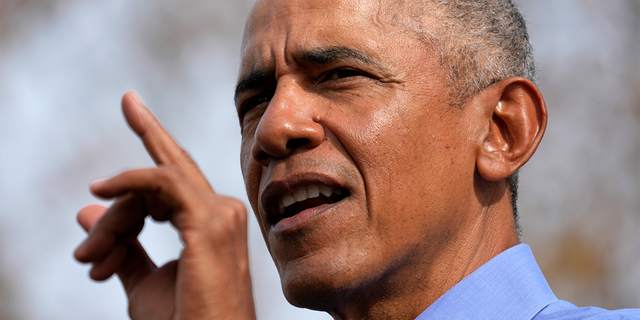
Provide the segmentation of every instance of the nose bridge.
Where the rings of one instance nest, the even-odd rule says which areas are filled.
[[[296,102],[305,99],[304,89],[300,86],[299,81],[292,76],[286,75],[281,76],[277,74],[276,77],[278,79],[276,89],[268,107],[271,109],[286,109],[299,113],[304,112]]]
[[[255,160],[266,166],[269,158],[284,158],[298,148],[312,148],[320,144],[324,138],[324,130],[319,120],[319,105],[315,103],[312,93],[307,92],[294,77],[286,76],[280,76],[275,92],[256,129],[252,153]]]

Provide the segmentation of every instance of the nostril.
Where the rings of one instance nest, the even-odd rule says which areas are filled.
[[[300,138],[296,139],[292,139],[288,141],[286,145],[286,149],[289,150],[295,149],[303,146],[309,143],[310,141],[310,139],[304,138]]]
[[[306,147],[311,149],[313,146],[311,142],[314,140],[306,138],[289,139],[282,149],[276,146],[271,145],[271,148],[269,148],[270,145],[265,144],[261,145],[258,143],[254,144],[252,151],[253,156],[255,161],[264,166],[268,166],[271,159],[275,158],[280,159],[287,157],[293,150]]]
[[[266,152],[262,151],[261,151],[255,157],[255,159],[256,161],[264,166],[266,166],[267,165],[262,163],[266,163],[271,156]]]

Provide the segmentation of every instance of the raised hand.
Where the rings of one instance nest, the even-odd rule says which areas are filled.
[[[115,200],[110,208],[94,205],[82,208],[76,218],[89,235],[75,251],[75,257],[78,261],[92,263],[90,278],[104,281],[116,272],[123,284],[129,300],[129,313],[132,319],[255,319],[247,250],[247,213],[243,204],[237,200],[216,194],[187,153],[178,145],[144,106],[135,93],[126,93],[122,100],[123,113],[131,128],[141,139],[158,167],[128,171],[106,180],[93,183],[90,189],[96,196]],[[179,258],[159,267],[152,262],[137,239],[147,215],[159,221],[170,221],[180,233],[184,246]]]

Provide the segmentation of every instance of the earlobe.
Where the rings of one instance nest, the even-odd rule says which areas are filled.
[[[483,140],[478,146],[476,163],[478,171],[483,178],[490,181],[497,181],[507,178],[528,161],[537,148],[546,128],[547,112],[544,101],[537,87],[530,80],[520,77],[510,77],[486,89],[485,96],[479,103],[484,104],[486,120],[488,125],[483,136]]]

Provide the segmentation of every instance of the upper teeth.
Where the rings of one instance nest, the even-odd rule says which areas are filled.
[[[300,202],[311,198],[315,198],[322,194],[327,197],[329,197],[334,193],[340,195],[342,192],[325,185],[305,185],[307,186],[302,186],[296,189],[293,193],[284,195],[280,198],[279,203],[279,210],[280,214],[284,213],[285,208],[297,202]]]

